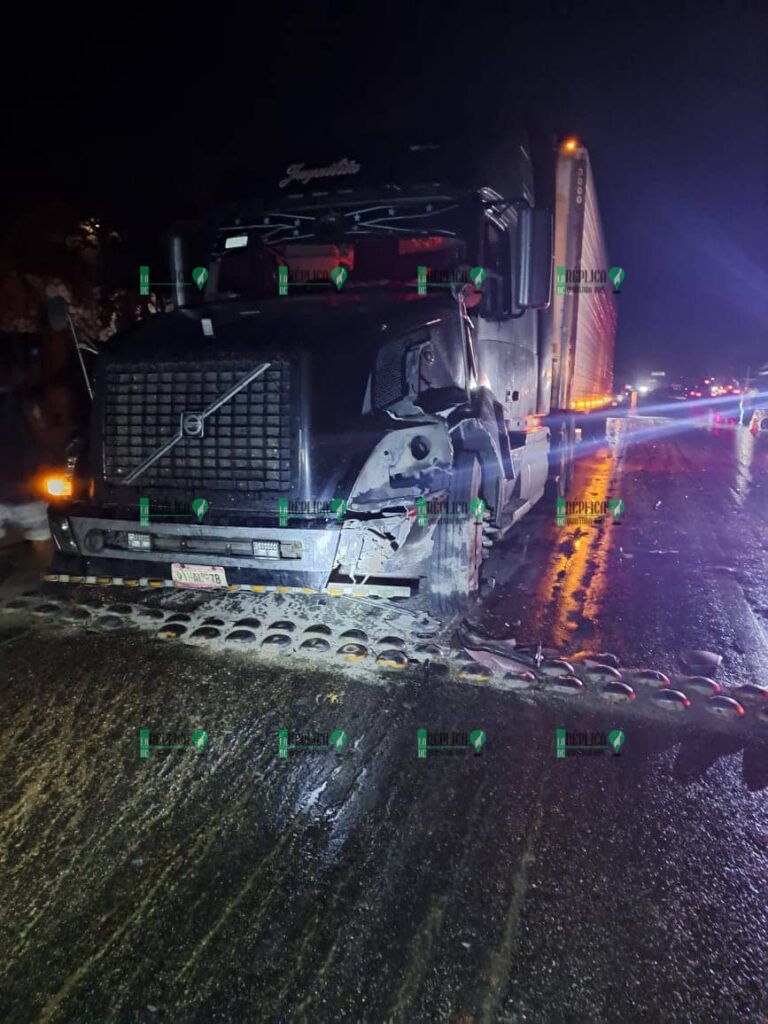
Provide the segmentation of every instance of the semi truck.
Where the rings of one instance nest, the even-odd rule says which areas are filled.
[[[210,229],[206,260],[191,268],[180,239],[172,244],[176,307],[111,338],[97,358],[90,429],[70,466],[70,482],[48,511],[55,552],[49,579],[163,586],[306,590],[395,598],[424,598],[435,610],[454,610],[479,590],[486,553],[542,498],[549,478],[565,493],[573,458],[576,418],[607,404],[611,395],[615,310],[588,152],[576,139],[549,145],[550,166],[538,175],[525,137],[509,137],[481,160],[470,148],[418,143],[367,159],[353,147],[323,158],[285,161],[261,194],[220,209]]]

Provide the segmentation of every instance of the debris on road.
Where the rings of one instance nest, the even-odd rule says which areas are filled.
[[[694,674],[713,675],[715,671],[719,668],[722,662],[722,655],[707,651],[701,650],[687,650],[682,652],[681,657],[682,663]]]
[[[40,628],[132,630],[151,634],[161,642],[190,644],[217,653],[231,652],[236,638],[238,655],[266,660],[289,657],[324,665],[344,674],[351,671],[370,682],[399,671],[412,681],[420,673],[437,672],[459,684],[480,685],[520,695],[518,699],[577,700],[584,709],[600,710],[606,700],[623,704],[623,712],[648,717],[673,710],[686,711],[685,719],[706,729],[766,731],[765,699],[759,687],[729,686],[713,679],[723,656],[704,650],[686,650],[680,655],[686,674],[634,667],[622,668],[616,654],[578,651],[571,656],[538,643],[520,643],[513,636],[489,637],[464,619],[457,628],[452,620],[443,624],[426,613],[387,602],[318,595],[175,592],[162,591],[111,600],[114,590],[104,590],[89,598],[76,592],[76,601],[53,601],[37,590],[9,600],[0,607],[10,615],[36,615],[32,622]],[[339,688],[318,695],[317,703],[338,704],[344,695]]]

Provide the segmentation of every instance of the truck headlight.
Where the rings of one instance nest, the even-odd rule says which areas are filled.
[[[96,554],[100,553],[104,549],[106,542],[106,536],[103,530],[93,529],[88,531],[84,539],[84,546],[87,551]]]
[[[136,550],[151,550],[152,547],[151,536],[148,534],[129,532],[127,534],[127,542],[128,548]]]

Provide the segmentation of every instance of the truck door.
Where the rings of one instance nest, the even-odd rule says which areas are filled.
[[[512,297],[512,253],[510,233],[506,226],[486,211],[483,218],[482,255],[482,265],[488,274],[484,284],[484,299],[479,309],[477,348],[480,383],[491,390],[496,401],[505,406],[507,402],[506,395],[514,390],[513,377],[515,360],[511,345],[500,343],[508,339],[510,321],[505,319],[511,313]]]
[[[483,233],[483,265],[487,272],[485,287],[487,291],[487,303],[482,311],[482,315],[488,315],[489,319],[501,319],[512,312],[512,253],[510,233],[507,227],[487,211],[484,216]]]
[[[485,285],[486,296],[479,308],[477,347],[480,381],[491,389],[497,402],[503,407],[504,415],[512,430],[523,430],[526,416],[535,412],[537,399],[536,316],[533,311],[520,316],[514,305],[514,244],[515,226],[505,223],[486,210],[483,222],[482,264],[488,272]]]

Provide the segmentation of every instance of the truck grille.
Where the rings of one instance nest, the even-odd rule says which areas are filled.
[[[205,420],[202,437],[184,437],[135,481],[136,486],[197,487],[237,491],[286,490],[291,486],[294,448],[291,412],[291,366],[288,361],[272,358],[270,368]],[[105,480],[117,485],[178,431],[183,413],[203,411],[258,365],[255,361],[114,365],[106,367],[106,388],[103,423]]]

